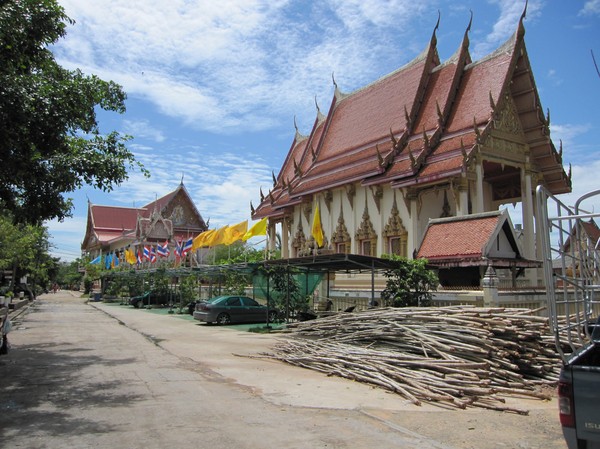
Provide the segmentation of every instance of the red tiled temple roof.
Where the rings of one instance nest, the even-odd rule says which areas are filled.
[[[429,264],[440,267],[475,266],[484,266],[490,264],[503,267],[515,266],[528,267],[539,266],[539,262],[527,260],[522,257],[507,210],[471,215],[430,220],[416,257],[427,259]],[[512,256],[507,253],[494,253],[499,233],[503,233],[513,252]]]
[[[299,139],[297,134],[270,195],[265,195],[253,214],[254,219],[282,214],[284,209],[310,199],[313,194],[349,183],[360,182],[364,185],[389,184],[393,187],[407,187],[426,183],[443,182],[467,169],[472,160],[471,155],[491,132],[499,109],[512,97],[535,166],[541,170],[543,181],[553,194],[570,192],[570,181],[563,169],[561,157],[550,140],[547,120],[540,113],[541,107],[524,43],[522,18],[514,35],[496,51],[478,61],[472,62],[468,50],[468,29],[456,53],[446,62],[440,63],[437,53],[435,30],[426,50],[409,64],[361,89],[347,95],[341,94],[337,88],[326,116],[318,115],[309,136]]]
[[[90,209],[94,228],[98,230],[109,231],[113,230],[120,232],[123,230],[131,230],[135,229],[138,216],[144,209],[136,208],[122,207],[95,205],[90,205]]]
[[[417,254],[417,258],[425,258],[431,261],[438,259],[459,258],[469,257],[470,258],[481,258],[483,254],[483,250],[498,225],[499,215],[475,219],[465,219],[457,221],[450,221],[431,225],[428,229]]]

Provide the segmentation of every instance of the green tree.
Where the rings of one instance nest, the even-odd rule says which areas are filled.
[[[51,279],[55,281],[60,285],[66,288],[77,289],[80,285],[83,278],[83,272],[79,269],[82,262],[79,258],[71,262],[63,262],[58,265],[58,270],[55,277]]]
[[[128,178],[127,169],[137,167],[148,177],[148,173],[124,144],[130,138],[113,131],[105,135],[101,134],[96,115],[96,108],[123,113],[126,95],[120,86],[111,81],[104,81],[93,75],[85,75],[79,70],[66,70],[57,63],[49,47],[66,35],[66,26],[73,23],[56,0],[0,0],[0,206],[13,212],[13,216],[20,222],[41,224],[44,220],[56,218],[60,220],[71,215],[72,200],[62,195],[88,185],[108,192]]]
[[[438,278],[436,273],[427,268],[427,259],[409,259],[395,255],[385,255],[384,257],[393,261],[396,266],[394,269],[387,270],[384,274],[386,278],[386,288],[381,292],[381,297],[384,301],[386,306],[399,307],[428,306],[431,304],[432,294],[431,292],[437,290]]]
[[[197,275],[193,274],[180,278],[179,287],[179,295],[180,299],[179,304],[179,312],[183,313],[184,309],[186,309],[189,303],[196,300],[198,295],[198,279]]]
[[[274,306],[280,310],[288,310],[293,313],[299,311],[306,311],[308,307],[308,297],[304,295],[295,274],[294,270],[291,270],[287,267],[277,266],[266,268],[261,268],[261,273],[269,278],[269,294]]]
[[[33,282],[43,286],[49,281],[49,271],[55,269],[56,262],[48,254],[48,233],[46,227],[28,224],[15,224],[10,212],[1,211],[0,216],[0,270],[13,270],[13,282],[17,280],[24,275],[28,275],[32,278]]]

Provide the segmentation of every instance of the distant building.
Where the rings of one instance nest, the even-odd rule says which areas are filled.
[[[400,69],[352,93],[343,93],[334,81],[335,91],[326,115],[317,108],[315,121],[309,135],[302,135],[297,129],[289,151],[270,191],[261,194],[261,203],[252,211],[254,219],[269,217],[269,245],[275,246],[275,224],[281,224],[283,258],[330,252],[380,256],[385,253],[413,257],[417,255],[430,220],[446,217],[462,217],[496,211],[503,205],[522,203],[522,232],[517,241],[512,234],[503,231],[500,236],[517,249],[505,257],[526,260],[542,260],[536,249],[534,227],[536,186],[543,183],[554,195],[571,192],[571,180],[562,166],[562,146],[558,151],[550,138],[549,115],[544,115],[524,41],[523,15],[513,36],[494,52],[476,61],[471,60],[468,35],[470,23],[455,54],[445,62],[439,60],[435,27],[429,44],[419,56]],[[433,263],[444,253],[444,241],[428,242],[428,256]],[[324,244],[317,248],[312,230],[318,205]],[[481,279],[486,263],[507,266],[507,260],[483,258],[479,262]],[[452,263],[457,266],[465,265],[456,257]],[[474,267],[474,262],[471,258],[465,266]]]
[[[140,208],[97,205],[88,202],[88,210],[86,232],[82,244],[82,252],[92,260],[97,257],[108,254],[115,254],[122,260],[125,249],[131,248],[135,251],[140,250],[145,246],[156,246],[168,242],[171,254],[176,243],[184,242],[207,230],[208,226],[198,211],[182,182],[174,191]]]

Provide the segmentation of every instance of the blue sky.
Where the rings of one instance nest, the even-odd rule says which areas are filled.
[[[129,180],[108,194],[89,188],[66,194],[74,200],[73,217],[62,222],[48,221],[53,255],[67,261],[79,256],[85,229],[88,198],[92,203],[119,206],[141,206],[175,189],[182,179],[204,219],[210,219],[211,229],[250,218],[250,200],[256,206],[260,200],[260,186],[266,194],[292,143],[295,119],[301,133],[308,134],[316,115],[315,101],[326,114],[334,92],[332,73],[341,91],[351,92],[397,69],[418,55],[429,41],[439,13],[438,50],[442,61],[450,57],[459,45],[473,10],[473,22],[469,36],[474,61],[498,48],[516,29],[525,0],[332,0],[308,1],[260,0],[58,0],[76,24],[67,28],[67,36],[52,49],[59,63],[121,84],[128,95],[126,114],[100,113],[99,118],[102,131],[116,130],[135,136],[128,146],[153,175],[146,180],[138,170],[130,173]],[[525,41],[543,108],[550,110],[551,136],[557,147],[562,139],[565,168],[572,163],[574,194],[560,198],[572,205],[572,197],[600,188],[600,79],[592,59],[591,50],[600,65],[600,0],[529,0]],[[600,211],[600,204],[587,207]]]

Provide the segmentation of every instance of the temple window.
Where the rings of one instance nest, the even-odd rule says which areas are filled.
[[[393,254],[404,257],[407,257],[407,233],[399,236],[388,237],[388,253]]]
[[[366,239],[368,240],[361,240],[360,243],[360,254],[362,255],[371,256],[375,256],[375,241]]]

